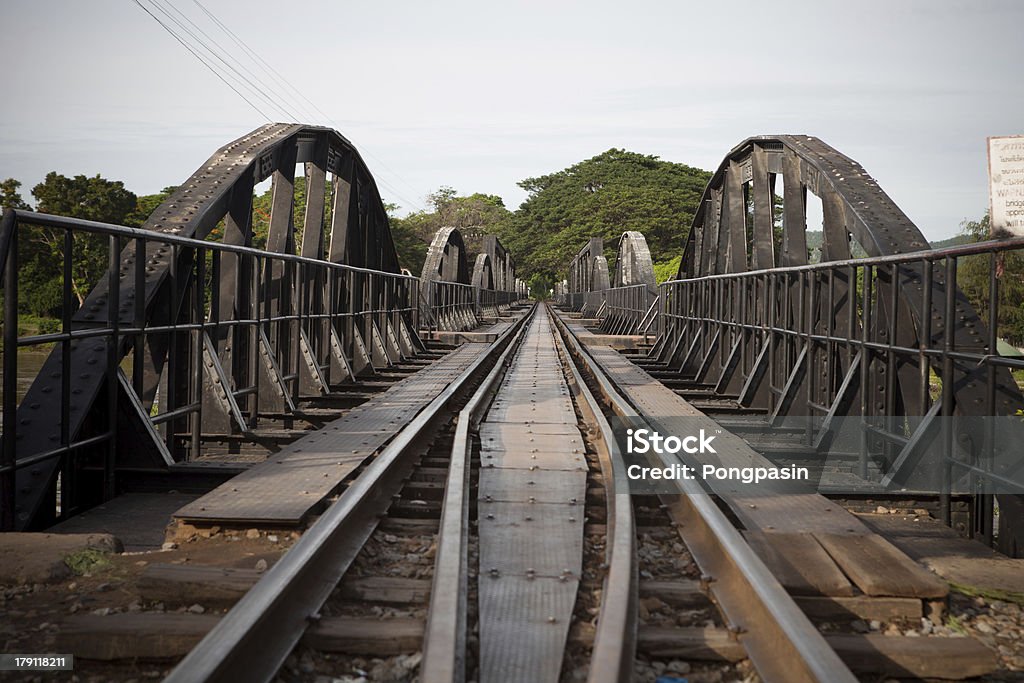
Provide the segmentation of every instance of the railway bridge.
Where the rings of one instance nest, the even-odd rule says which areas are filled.
[[[495,236],[438,230],[418,276],[402,270],[375,181],[354,146],[334,129],[273,123],[219,149],[137,229],[24,211],[5,211],[0,229],[3,300],[3,424],[0,472],[4,599],[7,649],[72,653],[80,675],[123,680],[153,675],[175,681],[250,680],[592,681],[681,680],[853,681],[892,677],[964,679],[1024,669],[1024,655],[975,621],[1023,597],[1022,360],[999,344],[1013,304],[1000,294],[1007,259],[1020,257],[1024,239],[1001,239],[936,250],[860,165],[814,137],[754,136],[728,152],[703,193],[674,279],[658,284],[643,233],[624,231],[613,254],[596,235],[571,260],[551,302],[532,300],[510,253]],[[61,330],[32,336],[19,333],[19,253],[41,231],[64,244]],[[702,453],[632,448],[639,430],[715,445]],[[78,303],[72,273],[87,252],[105,254],[107,271]],[[253,218],[253,189],[270,179],[273,203],[265,233]],[[36,376],[19,386],[19,352],[34,347],[48,354]],[[821,202],[820,258],[808,252],[809,205]],[[958,286],[965,265],[984,274],[982,291]],[[296,169],[305,174],[305,199],[296,200]]]

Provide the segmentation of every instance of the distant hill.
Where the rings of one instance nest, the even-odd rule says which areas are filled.
[[[816,262],[820,261],[820,252],[823,241],[823,232],[819,230],[817,231],[807,231],[806,236],[807,246],[811,256],[810,258],[811,262]],[[935,241],[929,243],[932,248],[940,248],[959,245],[968,243],[972,240],[969,236],[961,234],[947,239]],[[867,255],[855,243],[853,253],[854,258],[860,258]]]
[[[960,234],[947,239],[930,242],[931,246],[936,249],[946,247],[955,246],[971,242],[971,239],[968,235]]]

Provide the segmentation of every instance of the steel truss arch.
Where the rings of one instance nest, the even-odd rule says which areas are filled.
[[[872,452],[886,452],[880,465],[884,482],[904,482],[923,473],[916,468],[938,431],[936,417],[1008,415],[1022,406],[1022,395],[1006,366],[977,361],[995,354],[995,336],[956,283],[957,254],[931,250],[923,234],[862,166],[815,137],[785,135],[750,137],[731,150],[708,183],[690,229],[676,281],[661,285],[662,335],[651,353],[673,370],[713,387],[716,394],[733,397],[742,408],[766,410],[772,422],[805,415],[822,422],[815,448],[827,450],[830,426],[844,415],[884,421],[889,427],[866,437]],[[821,200],[822,238],[819,264],[808,263],[807,206],[813,195]],[[999,503],[1009,519],[1024,512],[1019,498],[1002,496]],[[941,401],[931,397],[928,377],[934,372],[944,386]],[[914,435],[903,443],[887,442],[894,424]],[[1024,538],[1024,530],[1005,530],[1000,537]],[[942,477],[935,466],[927,476]]]
[[[333,129],[299,124],[267,124],[219,149],[154,211],[136,237],[108,230],[112,269],[97,282],[71,320],[71,328],[81,335],[96,330],[95,336],[57,345],[19,406],[19,421],[28,426],[40,415],[67,417],[21,431],[16,447],[18,462],[53,451],[55,444],[87,440],[107,421],[130,424],[132,442],[144,444],[129,466],[159,469],[192,456],[176,433],[204,431],[250,434],[261,410],[293,411],[295,397],[324,393],[327,383],[352,380],[420,349],[411,301],[416,279],[402,278],[387,215],[374,179],[353,144]],[[42,504],[53,494],[59,462],[44,458],[30,468],[18,469],[14,528],[40,528],[54,521],[52,506]],[[272,183],[265,252],[219,251],[217,245],[248,248],[254,243],[253,188],[268,178]],[[295,173],[298,163],[304,166],[307,198],[302,233],[296,232]],[[103,499],[114,492],[113,453],[104,467]],[[159,393],[160,413],[170,413],[158,430],[146,423]],[[131,352],[132,377],[113,381],[116,366]],[[162,242],[161,235],[207,241],[209,250],[178,242]],[[304,316],[312,309],[326,311],[316,321]],[[297,264],[289,254],[325,264]],[[71,240],[76,226],[69,220],[63,229]],[[135,328],[134,339],[116,332],[120,328]],[[60,383],[69,374],[72,400]],[[343,264],[345,273],[326,264]],[[115,406],[120,417],[106,415]],[[152,327],[170,332],[146,333]]]
[[[423,314],[429,317],[440,331],[464,331],[472,329],[479,324],[479,305],[476,290],[473,286],[473,272],[469,269],[467,247],[459,229],[454,227],[442,227],[435,233],[426,255],[420,278],[424,292],[422,303]]]
[[[610,288],[610,280],[607,259],[603,253],[603,238],[591,238],[577,253],[570,264],[568,275],[568,303],[572,310],[595,314],[600,303],[598,293]]]
[[[468,256],[466,246],[460,231],[454,227],[443,227],[436,232],[428,249],[421,275],[421,279],[425,281],[440,281],[466,284],[470,284],[470,271],[468,267]]]
[[[625,231],[621,236],[618,244],[614,278],[612,284],[614,288],[642,285],[648,286],[650,293],[655,294],[657,285],[651,255],[644,235],[638,231]]]
[[[853,243],[871,258],[927,250],[930,246],[921,232],[862,166],[815,137],[786,135],[750,137],[731,151],[710,180],[692,224],[677,277],[681,279],[807,265],[807,191],[821,198],[823,219],[821,262],[853,259]],[[883,341],[911,349],[920,345],[941,346],[946,333],[942,297],[932,297],[931,311],[923,308],[926,275],[920,266],[908,264],[872,272],[880,312],[870,321]],[[865,321],[855,312],[856,284],[838,272],[833,277],[831,302],[816,301],[811,331],[829,330],[855,333]],[[955,325],[952,341],[956,348],[976,352],[987,348],[986,326],[960,289],[953,298]],[[930,404],[919,380],[923,369],[910,361],[899,367],[900,414],[925,415]],[[957,361],[953,368],[959,408],[967,414],[975,414],[986,384],[975,369]],[[1020,393],[1007,370],[997,373],[997,409],[1007,411],[1016,405]],[[946,273],[928,273],[932,286],[944,291]],[[781,207],[776,200],[775,188],[778,177],[784,179]],[[780,208],[782,216],[781,238],[773,217]],[[911,324],[892,325],[894,318]]]
[[[479,289],[485,289],[492,290],[496,289],[495,282],[495,277],[496,273],[492,267],[492,262],[490,256],[485,253],[481,253],[476,256],[473,270],[472,281],[472,285]]]

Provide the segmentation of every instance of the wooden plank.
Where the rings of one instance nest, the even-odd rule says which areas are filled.
[[[104,616],[88,615],[73,616],[62,622],[56,637],[55,651],[73,653],[77,658],[102,660],[135,659],[159,660],[181,657],[188,653],[220,619],[215,615],[204,615],[148,612],[144,613],[121,613]]]
[[[422,646],[424,623],[422,619],[413,618],[343,617],[324,618],[315,626],[309,629],[302,639],[304,645],[318,651],[371,656],[389,656],[417,652]]]
[[[179,564],[151,564],[145,568],[138,581],[138,590],[145,601],[162,602],[170,606],[200,604],[204,606],[228,606],[236,602],[258,581],[263,573],[254,569],[203,566]]]
[[[640,598],[651,597],[656,597],[672,607],[683,609],[701,609],[712,605],[710,598],[701,588],[698,581],[683,579],[678,580],[644,580],[639,582],[639,594]]]
[[[76,657],[106,661],[128,659],[159,660],[178,658],[188,653],[219,621],[218,615],[141,612],[137,613],[121,613],[104,616],[84,615],[71,617],[62,623],[56,641],[59,651],[73,653]],[[307,646],[321,651],[374,656],[388,656],[419,651],[422,642],[423,621],[415,618],[381,618],[334,617],[323,619],[307,631],[302,642]]]
[[[990,674],[998,668],[995,656],[986,646],[972,638],[922,637],[915,638],[886,636],[879,634],[853,635],[825,634],[826,641],[855,673],[869,673],[900,677],[949,679],[958,680]]]
[[[889,621],[897,619],[919,620],[924,612],[922,600],[915,598],[889,597],[872,597],[859,595],[850,597],[819,597],[801,596],[795,597],[795,603],[813,620],[836,621],[846,621],[858,619],[865,620]]]
[[[200,604],[207,607],[225,607],[235,603],[259,580],[264,573],[253,569],[229,568],[178,564],[154,564],[146,567],[138,582],[138,589],[143,600],[165,603],[169,606]],[[398,577],[351,577],[343,580],[339,589],[344,599],[389,604],[421,604],[426,602],[430,592],[430,580]]]
[[[812,533],[843,572],[866,594],[899,597],[943,597],[947,592],[945,584],[916,564],[904,554],[872,532],[863,522],[837,504],[808,489],[788,482],[764,482],[747,484],[733,480],[726,481],[710,480],[711,487],[730,508],[745,529],[773,533]],[[714,464],[720,467],[772,467],[772,463],[738,436],[722,429],[716,422],[612,349],[596,347],[591,349],[591,355],[642,415],[671,423],[677,419],[692,432],[700,428],[716,433]],[[826,586],[836,581],[834,572],[831,579],[824,575]],[[819,581],[817,569],[811,585]],[[818,558],[819,567],[827,566]]]
[[[423,518],[413,518],[393,517],[389,516],[382,520],[378,528],[383,531],[391,531],[396,533],[409,534],[422,534],[437,533],[439,524],[437,519]]]
[[[341,482],[396,434],[417,413],[440,393],[486,349],[486,345],[467,344],[420,371],[401,380],[382,393],[338,419],[288,445],[281,451],[177,511],[174,517],[197,524],[234,523],[257,523],[283,525],[300,525],[310,511],[336,489]]]
[[[344,599],[387,604],[422,604],[427,602],[431,589],[431,581],[427,579],[414,579],[399,577],[368,577],[359,577],[345,578],[339,586],[340,594]]]
[[[948,595],[948,584],[939,577],[917,564],[885,539],[877,535],[815,533],[815,537],[847,575],[865,594],[873,596],[897,596],[927,598],[942,598]]]
[[[721,628],[683,627],[661,627],[641,625],[638,630],[638,650],[652,657],[735,662],[745,659],[747,655],[740,642],[731,636],[729,632]]]
[[[959,584],[978,588],[1024,594],[1024,559],[1006,557],[977,541],[960,537],[956,532],[939,521],[931,517],[881,514],[858,514],[859,518],[909,556],[945,579]]]
[[[805,533],[762,533],[758,531],[747,531],[744,535],[747,541],[789,593],[796,595],[849,596],[854,594],[853,586],[826,551],[820,546],[813,535]]]

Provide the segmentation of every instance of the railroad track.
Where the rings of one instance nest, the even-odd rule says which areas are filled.
[[[603,399],[622,416],[627,409],[574,338],[555,334],[555,320],[546,313],[532,316],[497,345],[500,355],[456,418],[431,439],[418,463],[406,472],[406,483],[384,481],[387,450],[367,469],[277,565],[239,602],[174,670],[168,680],[271,679],[289,658],[307,671],[362,672],[367,665],[355,650],[381,657],[412,649],[422,652],[418,674],[422,681],[574,680],[615,681],[667,672],[688,673],[693,659],[725,660],[727,670],[749,657],[768,680],[855,680],[842,662],[706,496],[692,496],[694,509],[616,495],[615,484],[623,480],[608,419],[573,359],[579,360]],[[386,513],[389,523],[363,522],[364,533],[342,532],[358,508],[346,498],[373,491],[381,499],[392,487],[400,491]],[[435,551],[433,566],[412,584],[386,580],[396,565],[387,545]],[[396,617],[378,609],[368,615],[353,597],[384,600],[404,586],[408,602]],[[408,491],[445,461],[448,456],[443,499]],[[399,511],[421,507],[423,520],[440,517],[435,534],[413,523],[397,534]],[[753,614],[765,621],[759,635],[739,638],[736,616]],[[388,450],[409,460],[413,444],[403,431]],[[682,534],[685,547],[675,533],[682,519],[705,529]],[[330,577],[306,568],[315,564],[332,566]],[[332,561],[315,559],[315,548]],[[705,568],[717,570],[714,583]]]
[[[878,658],[864,657],[864,638],[832,613],[791,597],[708,493],[693,482],[683,482],[682,495],[630,496],[609,418],[644,420],[562,318],[545,306],[531,310],[470,362],[450,384],[347,480],[280,559],[259,574],[198,567],[168,568],[156,579],[172,584],[183,576],[207,594],[221,592],[226,614],[153,614],[147,623],[158,636],[172,626],[193,639],[167,681],[313,681],[322,676],[375,680],[466,681],[649,681],[688,677],[695,680],[857,681],[847,662],[856,661],[858,673],[876,677]],[[978,659],[967,657],[951,678],[978,673]],[[910,672],[931,670],[906,655],[897,663]],[[270,525],[256,529],[257,534],[281,534]],[[821,612],[813,622],[807,615],[808,604]],[[129,678],[110,668],[108,678]]]

